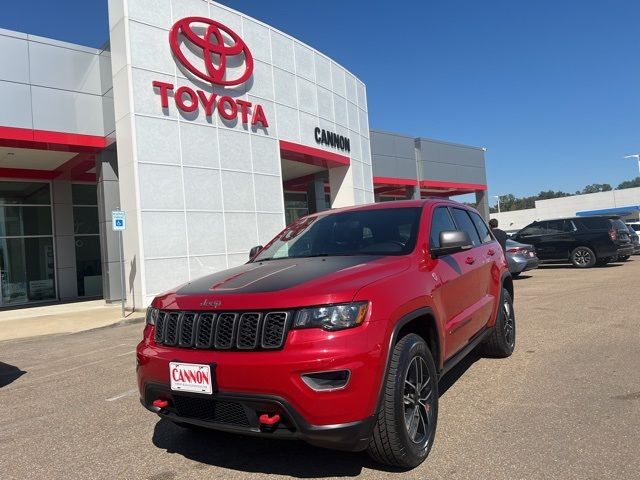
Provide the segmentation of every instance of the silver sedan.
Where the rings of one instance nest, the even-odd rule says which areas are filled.
[[[520,243],[510,239],[507,239],[506,246],[506,255],[510,272],[513,277],[516,277],[523,272],[537,268],[539,264],[539,260],[536,254],[535,247],[531,245]]]

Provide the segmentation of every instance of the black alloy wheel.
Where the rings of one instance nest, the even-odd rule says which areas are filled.
[[[571,262],[575,267],[580,268],[589,268],[595,265],[597,260],[596,256],[593,251],[589,247],[581,246],[575,248],[571,253]]]
[[[433,411],[430,400],[433,395],[428,368],[424,358],[415,355],[412,360],[406,373],[404,383],[404,397],[403,395],[405,427],[408,435],[412,442],[419,445],[423,444],[429,436],[433,422]]]
[[[418,335],[411,333],[401,338],[392,350],[388,371],[385,377],[381,399],[377,414],[377,420],[370,438],[368,453],[377,462],[403,468],[413,468],[423,462],[427,457],[432,447],[436,430],[438,407],[438,388],[436,368],[432,355],[424,339]]]
[[[487,356],[491,357],[504,358],[509,357],[513,352],[515,348],[516,333],[515,314],[513,307],[513,302],[511,296],[507,290],[503,288],[497,313],[495,324],[490,335],[483,345],[482,353]]]

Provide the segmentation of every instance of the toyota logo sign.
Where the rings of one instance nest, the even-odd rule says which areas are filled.
[[[170,30],[169,41],[172,52],[182,65],[190,72],[205,81],[224,86],[230,86],[242,84],[250,77],[253,71],[253,58],[248,48],[242,39],[232,30],[219,22],[203,17],[186,17],[176,22]],[[226,78],[228,62],[238,56],[244,56],[244,71],[238,78]],[[185,55],[184,48],[189,49],[202,59],[204,68],[197,68]],[[204,34],[200,34],[193,30],[199,23]],[[183,39],[185,44],[180,44]]]
[[[161,107],[164,113],[168,114],[170,96],[172,95],[176,106],[184,115],[192,119],[197,115],[201,107],[206,117],[211,117],[216,110],[224,123],[231,127],[239,118],[242,123],[256,129],[261,127],[266,134],[269,125],[262,105],[253,103],[238,96],[238,91],[229,91],[226,87],[243,84],[253,75],[253,58],[245,42],[232,30],[219,22],[203,17],[186,17],[175,22],[169,33],[169,45],[175,59],[191,74],[208,83],[222,87],[197,89],[185,85],[175,86],[171,83],[157,80],[152,81],[152,85],[159,95]],[[186,52],[192,53],[188,59]],[[230,64],[234,67],[230,74]],[[237,75],[236,70],[242,72]]]

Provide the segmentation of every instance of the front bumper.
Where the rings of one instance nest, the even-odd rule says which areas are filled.
[[[373,321],[355,328],[334,332],[317,329],[290,330],[284,349],[273,351],[228,351],[170,347],[154,344],[152,327],[146,326],[143,340],[137,347],[137,373],[140,396],[145,407],[175,421],[241,433],[277,437],[299,438],[314,444],[349,450],[365,448],[377,405],[385,367],[386,351],[383,347],[387,323]],[[190,394],[186,400],[178,393],[170,391],[169,362],[215,365],[214,395]],[[231,397],[236,404],[233,408],[245,419],[240,425],[182,412],[177,408],[160,412],[151,405],[158,397],[172,401],[179,396],[178,401],[204,401],[204,409],[212,410],[213,402],[226,401]],[[348,383],[342,388],[329,391],[315,391],[302,381],[301,374],[345,370],[350,372]],[[257,413],[281,412],[283,430],[262,431],[256,421]]]
[[[140,400],[143,406],[161,417],[175,422],[193,425],[209,429],[267,438],[302,440],[316,446],[346,451],[360,451],[367,448],[371,432],[375,423],[375,417],[371,416],[362,420],[348,423],[318,426],[310,424],[285,400],[276,396],[262,395],[252,395],[233,393],[220,393],[208,396],[172,392],[164,385],[150,383],[145,386],[144,395]],[[260,424],[259,416],[266,413],[280,416],[280,421],[272,427]],[[168,400],[169,406],[161,409],[152,405],[153,401],[160,398]]]

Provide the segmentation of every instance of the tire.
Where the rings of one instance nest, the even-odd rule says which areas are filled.
[[[619,256],[618,259],[619,261],[626,262],[630,257],[630,255],[622,255],[624,256]]]
[[[424,340],[416,334],[409,334],[401,339],[394,347],[383,389],[383,397],[378,411],[376,423],[369,441],[368,452],[371,458],[377,462],[403,468],[413,468],[422,463],[427,457],[432,447],[436,429],[438,409],[438,386],[435,365],[432,355]]]
[[[483,352],[487,356],[499,358],[505,358],[510,356],[513,352],[515,348],[516,331],[515,316],[512,299],[508,291],[503,288],[501,296],[500,303],[495,324],[491,334],[485,342]]]
[[[597,259],[595,254],[591,248],[584,246],[577,247],[571,252],[570,257],[571,262],[575,267],[580,268],[589,268],[593,267],[596,263]]]

